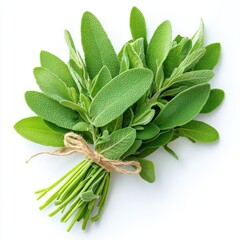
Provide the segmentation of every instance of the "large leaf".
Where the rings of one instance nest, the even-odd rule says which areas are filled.
[[[108,141],[101,143],[96,145],[96,151],[100,153],[106,157],[113,160],[116,159],[120,159],[120,158],[131,146],[134,142],[136,137],[136,131],[132,128],[124,128],[119,130],[112,133],[109,137]]]
[[[28,105],[36,114],[44,119],[64,128],[70,129],[77,124],[80,120],[80,118],[78,114],[74,111],[68,108],[61,105],[61,104],[54,100],[48,97],[41,93],[33,91],[27,91],[25,95],[25,98]]]
[[[93,78],[97,75],[101,68],[105,65],[110,71],[112,76],[114,77],[118,74],[120,69],[119,62],[118,58],[110,41],[101,24],[97,18],[93,14],[89,12],[85,12],[82,18],[81,31],[83,51],[84,51],[86,64],[90,77]]]
[[[144,41],[146,47],[147,41],[147,32],[145,19],[142,13],[137,7],[133,7],[130,14],[130,28],[132,36],[133,39],[136,40],[143,37]]]
[[[199,114],[206,102],[209,96],[210,88],[210,84],[203,84],[201,85],[194,86],[182,92],[175,97],[169,102],[165,106],[161,111],[157,117],[154,122],[158,125],[160,129],[165,130],[163,129],[168,129],[183,125],[190,121]]]
[[[212,89],[210,92],[209,98],[208,99],[206,103],[201,111],[201,113],[208,113],[216,109],[222,102],[224,98],[224,91],[220,89]]]
[[[171,25],[169,21],[164,21],[163,23],[159,25],[159,26],[154,33],[148,47],[146,56],[147,62],[148,67],[156,74],[158,67],[162,65],[163,62],[166,58],[168,54],[171,47],[172,41],[172,32]]]
[[[41,117],[30,117],[21,120],[15,124],[14,128],[20,135],[29,140],[36,143],[48,146],[59,147],[63,147],[64,145],[63,138],[64,140],[64,133],[61,133],[53,131],[52,129],[48,127]]]
[[[70,93],[69,95],[69,90],[65,83],[56,75],[51,72],[47,69],[42,67],[38,67],[34,69],[34,75],[36,79],[37,83],[42,91],[42,92],[51,97],[57,100],[63,100],[63,99],[67,100],[71,100]]]
[[[133,69],[126,71],[116,77],[101,89],[93,100],[90,110],[90,114],[93,119],[93,124],[97,127],[103,126],[107,124],[122,114],[129,107],[142,97],[150,87],[152,82],[153,76],[152,71],[145,69]]]
[[[207,46],[206,47],[206,51],[204,55],[200,60],[195,66],[194,69],[200,70],[203,69],[207,69],[211,70],[216,66],[218,62],[220,57],[221,47],[220,43],[214,43]]]
[[[41,66],[48,69],[53,73],[57,75],[68,87],[72,87],[76,88],[76,85],[74,79],[73,79],[67,66],[63,61],[54,55],[46,51],[41,51],[40,56]]]
[[[146,181],[150,183],[153,183],[155,180],[155,170],[153,162],[145,159],[138,159],[138,161],[140,164],[142,169],[140,173],[139,174],[141,177],[142,178]]]
[[[216,129],[209,125],[205,123],[200,121],[193,120],[188,123],[184,125],[177,129],[180,136],[183,136],[192,139],[193,141],[200,142],[213,142],[219,139],[219,135]]]

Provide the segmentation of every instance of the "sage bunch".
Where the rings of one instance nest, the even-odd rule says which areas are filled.
[[[34,76],[39,87],[40,91],[27,91],[25,95],[26,103],[36,115],[21,120],[15,124],[15,128],[18,133],[30,141],[43,145],[64,148],[64,134],[71,132],[81,135],[87,143],[93,145],[94,150],[109,160],[136,161],[140,163],[141,167],[140,177],[151,184],[155,179],[154,163],[148,159],[149,155],[161,147],[177,159],[177,154],[169,147],[169,143],[181,137],[187,138],[192,142],[213,142],[218,140],[219,134],[215,128],[204,122],[195,119],[198,114],[210,113],[220,105],[224,97],[224,92],[220,89],[212,89],[209,82],[214,76],[213,68],[217,65],[220,55],[220,43],[214,43],[204,46],[204,26],[202,20],[199,28],[192,38],[179,35],[172,39],[172,29],[170,21],[165,21],[159,25],[149,41],[144,16],[138,8],[133,7],[130,16],[130,27],[132,38],[124,44],[120,52],[116,53],[112,44],[98,19],[91,12],[85,12],[82,17],[81,26],[81,36],[84,59],[79,53],[69,32],[65,30],[65,38],[69,51],[69,61],[66,63],[51,53],[43,50],[40,54],[40,67],[34,68]],[[76,222],[82,221],[82,229],[86,228],[89,221],[96,222],[100,217],[105,205],[111,178],[111,174],[86,156],[85,160],[80,162],[60,179],[51,185],[36,192],[39,199],[52,192],[52,194],[40,208],[40,210],[51,204],[56,208],[48,215],[52,216],[58,213],[62,213],[61,222],[71,222],[67,228],[68,232]],[[98,208],[96,215],[92,216],[94,208]]]

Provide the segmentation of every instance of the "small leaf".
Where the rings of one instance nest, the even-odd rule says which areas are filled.
[[[202,20],[201,19],[200,25],[198,30],[194,35],[192,38],[192,42],[193,48],[192,46],[191,52],[193,52],[199,49],[203,48],[204,44],[204,24]]]
[[[133,7],[131,11],[130,18],[130,28],[132,36],[133,39],[136,40],[140,38],[142,38],[144,39],[145,47],[147,43],[147,32],[145,19],[142,13],[137,7]]]
[[[203,85],[198,85],[187,89],[180,93],[169,102],[165,106],[161,111],[154,121],[154,123],[158,125],[161,130],[173,128],[185,124],[190,121],[199,114],[201,110],[207,101],[209,96],[210,88],[210,84],[201,84]]]
[[[55,132],[50,129],[45,123],[41,117],[30,117],[21,120],[15,124],[14,128],[20,135],[29,140],[36,143],[43,145],[57,147],[63,147],[64,145],[63,141],[64,137],[64,133]]]
[[[140,164],[142,168],[141,172],[138,174],[142,177],[141,178],[150,183],[153,183],[155,180],[155,168],[153,162],[145,159],[138,159],[138,161]]]
[[[89,131],[89,124],[85,122],[81,122],[77,123],[74,127],[73,125],[73,130],[77,131],[81,131],[79,132],[84,131]]]
[[[61,105],[61,104],[54,100],[48,97],[41,93],[33,91],[27,91],[25,95],[25,98],[28,105],[36,114],[44,119],[64,128],[70,129],[80,121],[80,116],[74,111],[68,108]]]
[[[80,105],[70,101],[65,100],[61,100],[63,101],[60,101],[60,104],[66,107],[76,111],[80,113],[86,113],[86,110],[81,106]]]
[[[110,72],[106,66],[103,66],[103,67],[98,74],[94,79],[93,81],[94,83],[93,87],[91,91],[91,96],[94,98],[96,95],[102,88],[103,87],[109,82],[111,81],[112,77],[111,78],[111,74]]]
[[[148,67],[156,74],[158,67],[162,65],[168,54],[171,47],[172,36],[172,32],[171,25],[169,21],[164,21],[163,23],[159,25],[159,26],[154,33],[148,47],[146,56],[147,62]]]
[[[82,19],[81,29],[82,43],[83,49],[85,56],[86,65],[91,79],[95,77],[104,65],[110,70],[112,76],[114,77],[118,74],[120,69],[119,62],[117,55],[110,41],[101,24],[97,18],[93,14],[89,12],[84,12]]]
[[[185,59],[190,50],[192,46],[192,44],[191,40],[187,38],[183,38],[180,43],[179,42],[176,46],[172,47],[164,63],[164,72],[166,77],[168,77],[172,74],[173,70],[179,66],[181,62]]]
[[[122,114],[128,108],[144,95],[151,86],[153,76],[151,71],[146,69],[131,69],[119,75],[113,79],[101,89],[93,100],[90,110],[90,114],[93,119],[93,124],[97,127],[103,126],[107,124]],[[128,80],[131,79],[131,81]]]
[[[220,104],[221,106],[221,104],[224,99],[224,91],[220,89],[212,89],[210,92],[210,94],[208,99],[206,103],[201,111],[201,113],[207,113],[211,112],[216,109]]]
[[[34,69],[34,75],[36,79],[37,83],[42,91],[42,92],[51,97],[57,100],[61,100],[65,99],[67,100],[71,100],[71,98],[69,94],[69,91],[65,83],[56,75],[52,73],[47,69],[42,67],[38,67]]]
[[[128,150],[123,154],[121,158],[123,159],[129,156],[134,154],[138,149],[141,145],[142,143],[142,141],[140,140],[135,140],[134,142]]]
[[[195,66],[194,69],[199,70],[203,69],[207,69],[211,70],[216,66],[218,62],[220,57],[221,47],[220,43],[214,43],[207,46],[206,47],[206,51],[204,55]]]
[[[92,190],[88,190],[88,191],[81,193],[80,192],[80,197],[83,202],[91,202],[91,201],[99,198],[99,196],[95,195]]]
[[[165,144],[164,148],[168,153],[176,159],[178,160],[178,157],[176,153],[170,148],[166,145]]]
[[[144,125],[144,130],[137,131],[137,135],[136,138],[142,140],[146,140],[154,138],[160,131],[160,130],[157,125],[154,124],[154,123],[150,123],[145,126]]]
[[[132,128],[124,128],[114,132],[109,136],[109,140],[103,143],[99,144],[97,144],[95,148],[97,152],[101,153],[103,155],[108,158],[113,160],[116,159],[120,159],[120,158],[131,146],[133,144],[136,137],[136,131]]]
[[[177,129],[179,135],[182,136],[189,138],[197,142],[213,142],[218,140],[219,136],[219,135],[215,128],[205,123],[200,121],[193,120],[188,123],[184,125]]]
[[[164,97],[174,97],[183,91],[189,88],[187,87],[189,86],[179,86],[181,87],[171,88],[168,90],[164,91],[161,95],[162,99]]]

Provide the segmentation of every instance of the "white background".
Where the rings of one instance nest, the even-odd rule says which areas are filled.
[[[239,77],[240,63],[239,57],[240,53],[239,7],[236,0],[216,0],[138,1],[70,0],[66,1],[54,0],[29,1],[25,0],[0,0],[0,151],[0,240],[20,239],[31,240],[50,239],[127,240],[133,239],[170,240],[229,240],[240,240],[240,182],[239,141],[240,81]],[[42,212],[37,209],[40,203],[35,200],[34,190],[47,186],[76,164],[82,156],[60,158],[49,156],[41,156],[27,165],[24,162],[29,156],[37,152],[52,149],[29,142],[18,135],[13,128],[14,123],[22,118],[33,115],[26,105],[24,99],[24,91],[37,88],[31,69],[39,65],[39,50],[47,50],[68,61],[68,53],[62,31],[67,28],[73,35],[78,47],[80,48],[80,20],[84,11],[90,10],[99,18],[110,37],[116,49],[119,50],[122,44],[131,38],[128,26],[130,9],[134,5],[139,6],[146,18],[150,36],[159,23],[168,18],[172,22],[174,34],[191,35],[197,30],[201,17],[204,21],[206,30],[206,43],[219,41],[222,45],[222,58],[216,70],[216,75],[211,84],[225,90],[227,96],[222,106],[210,115],[200,116],[200,118],[215,126],[219,131],[221,138],[216,144],[193,144],[183,139],[178,140],[170,145],[179,155],[178,161],[161,150],[149,157],[155,162],[157,179],[153,185],[143,181],[137,176],[123,176],[113,174],[108,200],[102,218],[98,223],[90,225],[86,232],[81,231],[81,226],[77,224],[69,234],[65,230],[67,226],[61,223],[58,216],[51,218],[47,217],[48,210]]]

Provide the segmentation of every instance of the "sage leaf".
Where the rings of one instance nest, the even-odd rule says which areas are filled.
[[[153,183],[155,180],[155,168],[153,162],[149,160],[143,159],[138,159],[138,161],[140,164],[142,169],[140,173],[138,174],[142,177],[141,178],[150,183]]]
[[[77,124],[73,126],[73,130],[82,132],[83,131],[89,131],[89,129],[90,125],[88,123],[84,122],[81,122],[77,123]]]
[[[61,100],[63,101],[60,101],[60,104],[66,107],[76,111],[80,113],[86,113],[86,110],[81,106],[80,105],[70,101],[65,100]]]
[[[80,116],[74,111],[68,108],[61,105],[61,104],[54,100],[48,97],[41,93],[33,91],[27,91],[25,95],[26,102],[33,112],[34,112],[39,116],[46,120],[51,122],[57,125],[58,126],[65,128],[70,129],[80,121]]]
[[[176,153],[170,148],[166,145],[165,144],[164,148],[169,154],[177,160],[178,160],[178,157]]]
[[[191,40],[187,38],[183,38],[176,46],[172,47],[164,63],[164,73],[166,77],[168,77],[172,74],[173,70],[179,66],[181,62],[185,59],[190,50],[192,46],[192,44]]]
[[[64,137],[64,134],[62,133],[52,131],[52,129],[47,126],[41,117],[30,117],[21,120],[14,125],[15,130],[22,136],[27,139],[33,142],[43,145],[57,147],[63,147],[64,145],[63,141]]]
[[[127,44],[126,46],[126,50],[128,54],[129,63],[130,63],[129,67],[132,68],[141,68],[143,67],[143,63],[140,57],[133,48],[131,44]]]
[[[34,69],[34,75],[36,79],[37,83],[42,91],[44,93],[50,97],[51,97],[57,100],[61,100],[65,99],[67,100],[71,100],[70,93],[69,95],[69,90],[64,82],[56,75],[52,73],[47,69],[42,67],[38,67]]]
[[[177,83],[177,84],[186,85],[186,84],[195,85],[206,83],[210,81],[214,76],[214,72],[211,70],[195,70],[197,71],[193,71],[184,73],[183,74],[173,78],[167,79],[164,83],[164,87],[169,87]]]
[[[154,121],[158,126],[161,130],[168,129],[183,125],[190,121],[199,114],[206,102],[209,96],[210,88],[210,84],[204,84],[195,86],[189,88],[180,93],[170,101],[164,107]]]
[[[145,46],[146,46],[147,42],[147,32],[145,19],[142,13],[137,7],[133,7],[130,14],[130,26],[131,34],[133,39],[136,40],[143,37]]]
[[[90,12],[84,12],[82,19],[81,30],[82,44],[85,57],[86,66],[90,76],[90,78],[94,78],[105,64],[110,71],[113,78],[119,73],[120,67],[118,58],[112,45],[99,20]]]
[[[60,59],[54,55],[46,51],[41,51],[40,55],[40,59],[41,65],[42,67],[47,69],[58,76],[65,84],[69,87],[77,88],[76,84],[70,73],[70,72],[66,64]]]
[[[97,152],[98,152],[105,156],[106,158],[114,160],[115,159],[120,159],[120,158],[131,146],[133,144],[136,137],[136,131],[132,128],[128,127],[130,128],[124,128],[114,132],[109,136],[109,140],[106,142],[99,144],[97,144],[95,148]]]
[[[141,145],[142,144],[142,140],[135,140],[133,144],[131,146],[121,157],[123,159],[129,156],[130,156],[136,152]]]
[[[220,43],[214,43],[207,46],[206,47],[206,51],[204,55],[195,66],[194,69],[199,70],[203,69],[207,69],[211,70],[216,66],[218,62],[220,57],[221,47]]]
[[[216,109],[220,104],[221,106],[221,104],[224,99],[224,91],[220,89],[212,89],[210,92],[210,94],[208,99],[206,103],[201,111],[201,113],[207,113],[211,112]]]
[[[98,74],[94,79],[94,81],[93,79],[94,84],[91,91],[91,96],[94,98],[96,95],[101,89],[103,87],[109,82],[111,81],[112,77],[111,78],[111,74],[110,72],[106,66],[103,66],[103,67]]]
[[[60,127],[53,123],[43,119],[44,123],[52,130],[55,132],[61,133],[65,134],[65,133],[69,132],[69,130],[65,128]]]
[[[136,139],[145,140],[151,139],[155,137],[160,131],[160,130],[157,125],[153,123],[150,123],[146,125],[143,130],[137,131]]]
[[[158,67],[162,65],[168,54],[171,47],[172,36],[172,32],[171,25],[169,21],[164,21],[163,23],[159,25],[159,26],[154,33],[151,39],[147,49],[146,58],[148,67],[156,74]]]
[[[90,110],[90,114],[93,119],[93,125],[97,127],[103,126],[107,124],[119,116],[129,107],[133,104],[145,94],[151,85],[153,76],[151,71],[146,69],[131,69],[119,75],[113,79],[101,89],[93,100],[91,106]],[[128,80],[131,79],[131,81]]]
[[[94,200],[99,198],[99,196],[95,195],[92,190],[88,190],[88,191],[80,193],[80,198],[81,198],[83,202],[90,202]]]
[[[180,87],[171,88],[168,90],[164,91],[161,95],[162,99],[164,97],[173,97],[185,90],[188,89],[188,86],[178,86]]]
[[[193,120],[188,123],[184,125],[177,129],[178,134],[181,136],[189,138],[197,142],[213,142],[218,140],[219,136],[219,135],[215,128],[205,123],[200,121]]]
[[[191,40],[192,40],[192,44],[193,46],[191,50],[191,52],[193,52],[199,49],[203,48],[204,44],[204,24],[202,20],[202,18],[200,24],[200,25],[197,32],[194,35]]]

